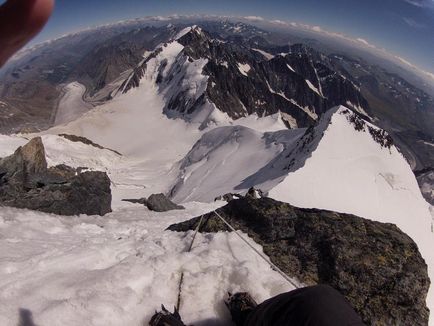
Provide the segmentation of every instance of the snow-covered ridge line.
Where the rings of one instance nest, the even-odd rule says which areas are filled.
[[[318,88],[313,85],[309,80],[306,80],[306,82],[310,89],[317,93],[318,95],[323,96]]]
[[[252,48],[252,50],[257,52],[261,54],[268,60],[270,60],[274,58],[275,57],[274,55],[267,52],[263,50],[255,48]]]
[[[192,25],[194,26],[187,27],[183,29],[179,32],[178,33],[174,38],[174,40],[178,40],[190,32],[195,31],[193,32],[201,33],[202,31],[202,29],[196,25]]]

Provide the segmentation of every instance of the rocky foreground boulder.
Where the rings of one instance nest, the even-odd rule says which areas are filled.
[[[291,277],[296,278],[306,285],[329,284],[342,293],[351,303],[367,325],[428,325],[429,311],[425,302],[430,283],[426,264],[413,240],[394,225],[377,222],[351,215],[316,209],[302,209],[268,198],[256,199],[248,197],[232,201],[218,211],[232,226],[246,233],[263,247],[265,252],[275,264]],[[212,212],[204,216],[200,232],[229,231],[228,227]],[[188,221],[170,226],[168,230],[183,232],[197,228],[200,216]]]
[[[94,215],[104,215],[111,211],[111,197],[110,180],[105,172],[82,172],[64,165],[48,168],[45,156],[45,151],[42,141],[39,137],[33,139],[26,145],[17,149],[13,155],[0,160],[0,205],[35,210],[62,215],[77,215],[81,214]]]

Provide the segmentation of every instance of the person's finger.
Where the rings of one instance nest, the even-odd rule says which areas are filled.
[[[53,9],[54,0],[8,0],[4,5],[0,6],[0,67],[17,51],[22,47],[40,31],[47,21]]]

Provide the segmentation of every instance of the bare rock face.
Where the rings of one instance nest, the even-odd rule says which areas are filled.
[[[7,176],[12,179],[12,181],[20,183],[25,182],[28,175],[44,172],[47,168],[47,163],[45,157],[45,150],[40,137],[38,137],[31,140],[30,142],[23,146],[18,148],[13,155],[0,160],[0,176]]]
[[[26,172],[30,174],[35,173],[41,173],[47,169],[47,163],[45,157],[45,151],[41,137],[36,137],[38,138],[33,138],[30,142],[25,145],[17,150],[20,154],[26,166]]]
[[[67,134],[60,134],[58,135],[70,141],[75,142],[79,142],[88,145],[92,146],[99,149],[105,149],[110,151],[120,156],[122,156],[122,154],[117,151],[107,148],[95,143],[89,139],[85,137],[75,135]]]
[[[147,200],[146,205],[148,208],[150,210],[158,212],[163,212],[167,211],[174,210],[184,209],[184,207],[179,205],[177,205],[171,201],[163,194],[152,194]]]
[[[302,209],[268,198],[255,199],[246,197],[228,203],[218,211],[232,226],[246,233],[262,246],[272,261],[288,275],[298,279],[306,285],[329,284],[345,296],[350,302],[366,324],[371,325],[428,325],[429,311],[425,302],[430,283],[426,264],[413,240],[394,225],[377,222],[351,215],[316,209]],[[226,225],[212,212],[204,216],[200,232],[230,231]],[[200,217],[188,221],[170,226],[168,230],[177,231],[194,230],[198,225]]]
[[[147,203],[147,199],[145,198],[140,198],[138,199],[122,199],[122,201],[129,202],[134,204],[138,204],[145,205],[145,207]]]
[[[434,167],[430,167],[432,168],[426,168],[422,170],[416,171],[415,170],[415,175],[421,189],[422,194],[429,204],[434,205]]]
[[[76,169],[63,165],[47,168],[44,146],[40,137],[33,139],[26,145],[17,149],[13,155],[0,160],[0,205],[29,209],[62,215],[77,215],[81,214],[94,215],[104,215],[111,211],[111,199],[110,180],[105,172],[89,172],[79,173]]]
[[[177,210],[184,209],[184,207],[176,204],[169,200],[164,194],[160,193],[161,194],[152,194],[149,198],[129,199],[123,199],[122,201],[130,202],[130,203],[143,205],[147,207],[149,210],[157,212],[164,212],[172,210]]]
[[[214,199],[214,201],[224,201],[229,202],[233,200],[242,198],[243,196],[239,194],[227,193],[227,194],[219,196]]]

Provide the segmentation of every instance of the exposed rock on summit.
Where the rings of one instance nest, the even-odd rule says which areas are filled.
[[[356,216],[315,209],[302,209],[268,198],[254,199],[248,197],[232,201],[218,211],[232,226],[246,233],[264,248],[265,252],[275,264],[291,277],[297,278],[306,285],[329,284],[342,293],[351,303],[367,325],[427,325],[429,312],[425,302],[430,282],[427,272],[427,266],[413,240],[394,225],[367,220]],[[208,232],[229,231],[225,224],[213,213],[206,214],[199,232]],[[185,231],[195,229],[199,223],[200,217],[167,228],[173,231]]]

